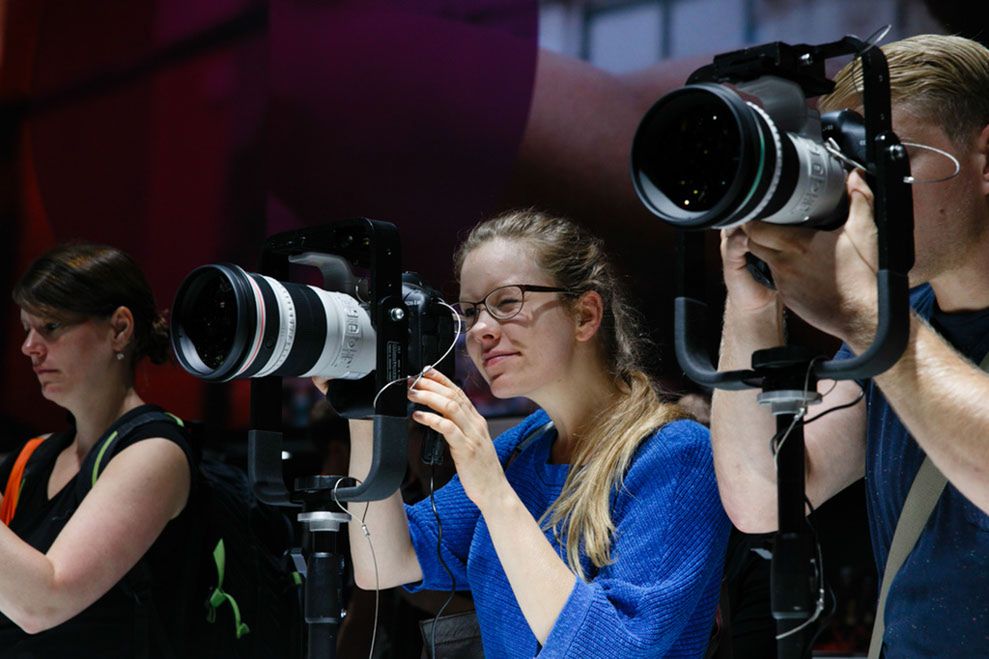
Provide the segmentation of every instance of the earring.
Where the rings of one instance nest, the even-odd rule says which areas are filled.
[[[114,355],[118,361],[122,361],[125,357],[124,353],[122,352],[118,352]]]

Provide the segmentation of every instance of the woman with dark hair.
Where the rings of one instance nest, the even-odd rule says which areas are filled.
[[[460,388],[434,368],[409,389],[409,400],[432,411],[415,411],[413,419],[445,436],[458,475],[435,494],[436,515],[429,500],[404,508],[398,495],[369,505],[366,517],[373,553],[358,524],[350,524],[356,583],[365,589],[406,584],[410,589],[470,590],[474,597],[485,657],[606,657],[703,656],[711,636],[729,525],[718,497],[707,430],[674,404],[664,402],[642,367],[643,339],[634,314],[599,242],[572,222],[526,210],[501,216],[476,226],[459,250],[455,263],[460,280],[460,307],[469,355],[498,398],[525,396],[542,408],[492,441],[487,424]],[[363,478],[371,462],[369,423],[352,421],[351,475]]]
[[[179,601],[188,521],[185,511],[192,480],[192,453],[178,424],[154,420],[120,436],[104,465],[100,440],[157,407],[145,403],[134,389],[134,367],[144,356],[159,364],[168,357],[167,328],[142,272],[128,255],[110,246],[71,243],[53,249],[35,261],[14,288],[13,299],[20,307],[25,336],[21,350],[31,361],[44,397],[71,413],[71,428],[42,438],[25,464],[15,469],[16,451],[0,465],[0,484],[9,483],[1,505],[8,525],[0,524],[0,650],[4,656],[167,656],[170,633],[180,634],[169,618]],[[79,478],[87,479],[81,496]]]

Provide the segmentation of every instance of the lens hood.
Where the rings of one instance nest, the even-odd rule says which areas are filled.
[[[771,187],[781,145],[771,122],[730,88],[715,83],[696,83],[680,88],[660,98],[643,118],[634,138],[631,155],[632,178],[635,191],[648,209],[663,221],[680,228],[713,228],[731,225],[751,214],[764,200]]]
[[[225,381],[234,378],[251,347],[258,326],[257,309],[264,303],[255,299],[257,294],[248,274],[241,267],[231,264],[210,264],[196,268],[187,276],[178,289],[171,315],[171,340],[176,359],[185,370],[207,381]]]

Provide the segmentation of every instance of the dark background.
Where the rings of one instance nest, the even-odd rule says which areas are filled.
[[[457,290],[449,259],[460,235],[478,220],[501,209],[532,205],[572,217],[604,237],[658,341],[654,370],[675,394],[694,391],[674,363],[671,343],[672,235],[639,206],[627,178],[627,149],[638,119],[661,93],[676,86],[709,56],[669,62],[626,76],[614,75],[538,48],[538,5],[532,0],[454,0],[318,2],[314,0],[99,0],[9,0],[0,7],[0,290],[8,291],[31,260],[57,242],[74,239],[106,242],[129,251],[146,270],[161,307],[167,307],[184,274],[203,262],[232,261],[253,268],[264,236],[273,232],[361,216],[394,222],[401,232],[405,266],[454,298]],[[837,650],[860,648],[863,625],[867,633],[875,585],[860,484],[829,504],[817,516],[830,579],[844,604],[825,642]],[[216,449],[242,460],[243,434],[248,425],[248,384],[205,385],[171,365],[141,368],[137,384],[142,395],[189,419],[203,419]],[[0,452],[34,433],[64,427],[64,414],[41,397],[28,361],[18,351],[23,335],[15,306],[8,302],[0,313]],[[285,396],[286,420],[299,455],[287,465],[299,474],[339,464],[340,451],[305,438],[314,397],[309,383],[289,382]],[[982,3],[931,2],[932,14],[951,30],[979,36],[987,21]],[[796,326],[795,339],[831,351],[834,342]],[[721,304],[716,260],[708,272],[710,302]],[[764,11],[784,12],[807,2],[763,2]],[[588,11],[604,11],[623,3],[587,2]],[[343,428],[330,420],[325,432],[342,437]]]

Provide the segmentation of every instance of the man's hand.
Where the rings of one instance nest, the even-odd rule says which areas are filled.
[[[777,292],[757,282],[747,268],[746,253],[750,251],[748,234],[742,229],[737,227],[721,231],[721,250],[724,280],[731,303],[736,310],[743,313],[757,313],[772,308],[779,304],[779,297]]]
[[[832,232],[754,222],[742,228],[747,237],[749,251],[769,265],[783,304],[812,325],[847,342],[855,348],[864,348],[873,338],[876,325],[876,285],[877,253],[876,230],[872,211],[873,195],[858,172],[852,172],[847,182],[850,205],[849,217],[844,226]]]

